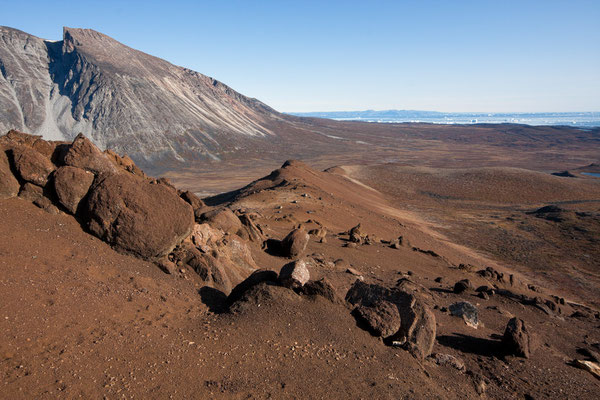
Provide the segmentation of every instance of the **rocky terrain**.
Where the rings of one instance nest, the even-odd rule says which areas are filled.
[[[596,398],[600,387],[600,314],[597,301],[599,183],[593,178],[570,178],[520,169],[489,168],[465,170],[396,166],[343,166],[320,171],[301,161],[288,161],[268,175],[236,190],[205,198],[175,187],[168,179],[148,177],[129,157],[98,148],[83,134],[70,141],[49,141],[13,130],[0,139],[0,281],[3,297],[0,307],[0,372],[3,398],[107,397],[152,398],[478,398],[517,399]],[[538,247],[530,245],[543,237]]]

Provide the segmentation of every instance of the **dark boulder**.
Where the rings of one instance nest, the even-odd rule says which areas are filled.
[[[473,285],[471,283],[468,279],[464,279],[455,283],[454,287],[453,289],[454,293],[459,294],[471,289],[473,289]]]
[[[353,314],[360,324],[363,324],[375,336],[386,338],[394,335],[400,330],[401,324],[400,314],[396,305],[388,301],[382,300],[370,306],[360,305],[354,309]]]
[[[298,228],[293,230],[282,240],[280,244],[280,251],[282,256],[291,258],[295,258],[299,256],[304,252],[306,248],[310,238],[308,234],[304,228]]]
[[[506,353],[526,358],[529,358],[531,353],[535,350],[535,339],[533,335],[529,330],[527,326],[523,320],[513,317],[515,318],[510,319],[506,327],[502,342],[503,347]]]
[[[237,301],[249,290],[253,287],[263,282],[268,282],[275,283],[278,276],[276,272],[271,270],[261,269],[254,272],[243,281],[233,288],[227,299],[228,304],[230,305]]]
[[[436,318],[429,308],[419,297],[417,293],[410,293],[398,288],[391,289],[375,284],[366,284],[357,279],[346,295],[346,299],[350,304],[371,307],[382,301],[388,301],[396,306],[400,315],[401,325],[400,330],[390,338],[394,341],[401,344],[416,357],[422,359],[431,353],[435,339],[436,331]]]
[[[311,280],[306,283],[301,289],[301,293],[305,295],[312,296],[320,296],[325,298],[333,303],[340,303],[341,301],[334,287],[326,278],[323,278],[319,280]]]

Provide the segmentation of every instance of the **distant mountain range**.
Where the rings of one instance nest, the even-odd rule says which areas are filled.
[[[339,120],[354,120],[358,121],[392,123],[413,122],[447,124],[502,123],[514,123],[532,125],[563,125],[587,127],[600,126],[600,112],[530,113],[451,113],[431,111],[405,110],[385,110],[381,111],[367,110],[365,111],[345,111],[321,112],[289,113],[294,116],[324,118]]]

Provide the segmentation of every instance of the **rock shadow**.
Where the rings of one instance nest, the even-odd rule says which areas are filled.
[[[444,335],[436,337],[438,344],[458,350],[464,353],[467,353],[491,357],[501,357],[503,353],[502,352],[501,342],[502,341],[475,337],[458,333],[454,333],[453,335]]]
[[[209,307],[209,311],[217,314],[221,314],[227,312],[228,308],[227,295],[221,291],[214,288],[207,286],[205,286],[198,290],[202,303]]]

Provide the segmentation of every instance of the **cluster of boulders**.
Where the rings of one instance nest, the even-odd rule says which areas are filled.
[[[45,141],[39,137],[15,131],[11,131],[0,139],[0,191],[2,198],[18,196],[28,200],[50,213],[63,212],[74,215],[91,233],[114,246],[118,250],[136,255],[146,259],[155,259],[166,255],[191,232],[194,222],[194,211],[191,205],[182,198],[177,190],[165,180],[156,180],[146,177],[128,157],[121,157],[111,152],[103,152],[84,136],[79,134],[72,143]]]
[[[71,143],[46,141],[39,137],[15,131],[11,131],[0,139],[0,198],[20,197],[53,214],[62,213],[74,215],[89,232],[113,246],[117,250],[155,262],[166,272],[172,273],[187,265],[195,271],[203,282],[228,293],[233,285],[257,269],[248,246],[248,240],[262,243],[265,237],[261,227],[255,222],[257,215],[239,210],[235,213],[228,208],[210,209],[194,193],[178,190],[165,179],[153,179],[146,176],[128,156],[122,157],[109,150],[103,152],[82,134],[78,135]]]

